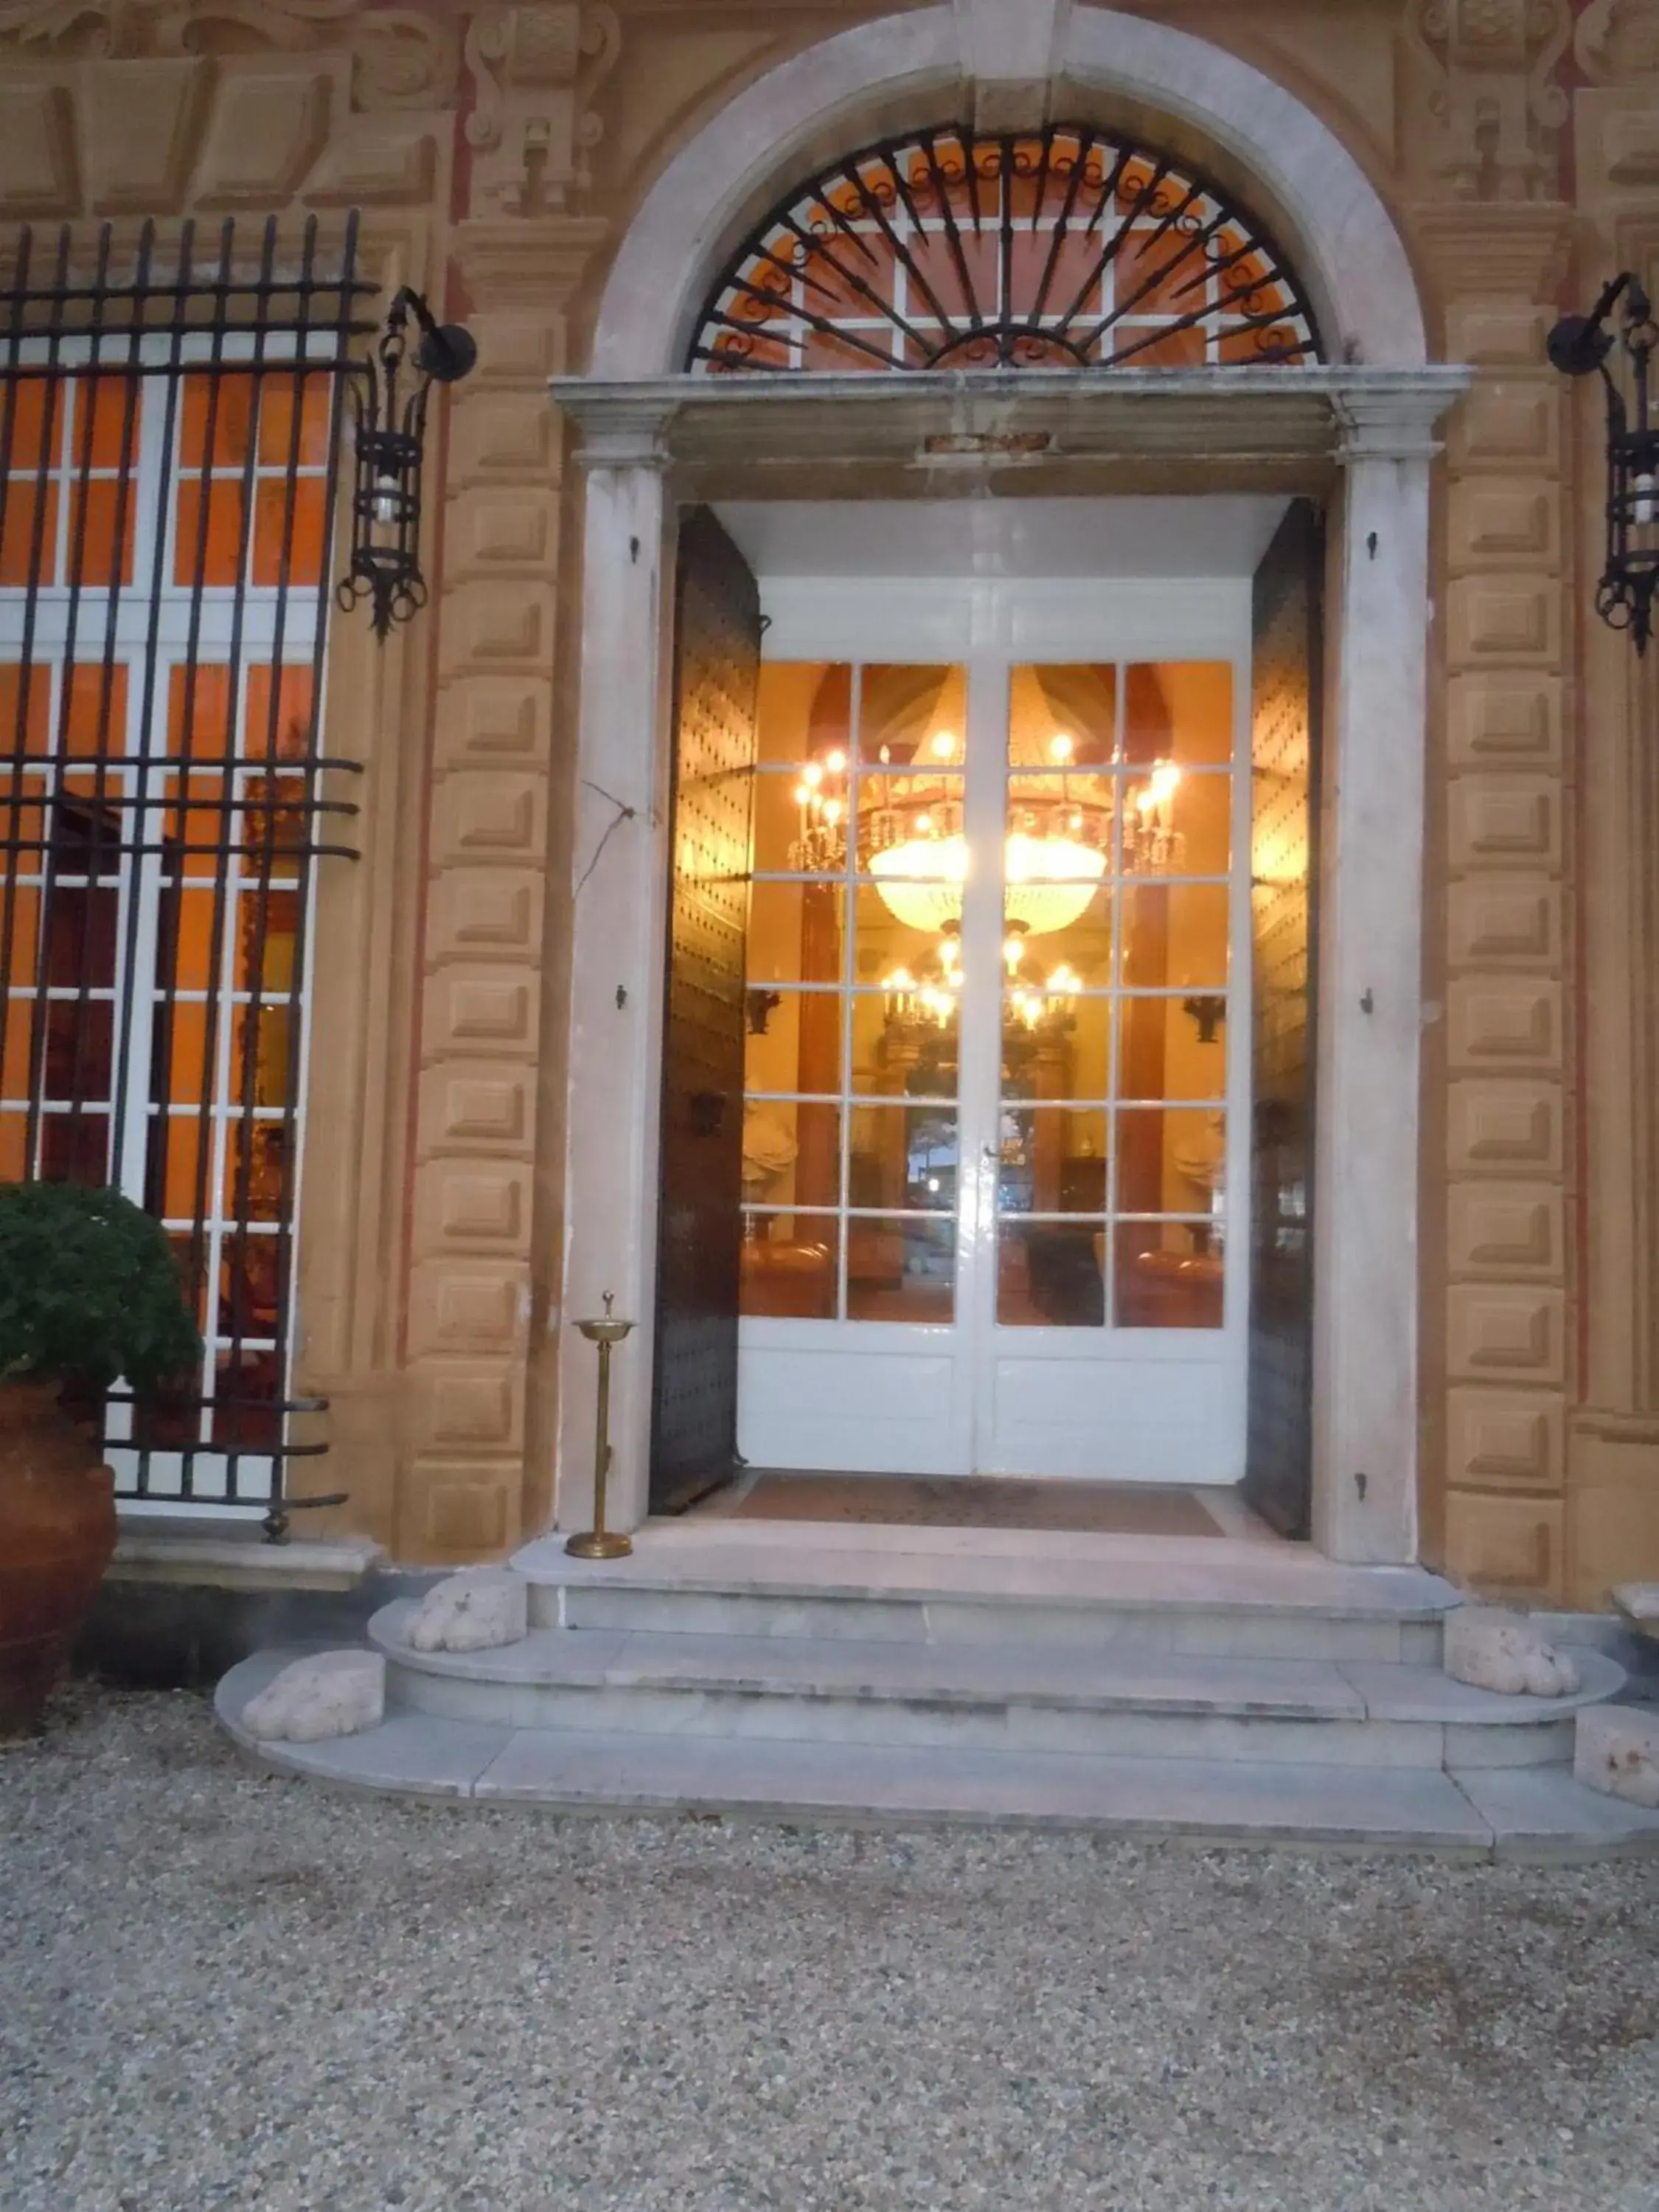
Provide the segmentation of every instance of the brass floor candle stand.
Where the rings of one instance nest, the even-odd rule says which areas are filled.
[[[575,1324],[582,1336],[599,1346],[599,1379],[592,1528],[570,1536],[565,1546],[566,1553],[583,1559],[613,1559],[631,1554],[631,1538],[624,1534],[608,1532],[605,1526],[606,1486],[612,1453],[608,1437],[611,1358],[613,1346],[624,1340],[635,1325],[631,1321],[615,1319],[612,1315],[613,1293],[604,1294],[605,1317],[580,1321]]]

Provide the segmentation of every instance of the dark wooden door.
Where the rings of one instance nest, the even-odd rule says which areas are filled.
[[[1252,1150],[1249,1355],[1246,1497],[1284,1534],[1307,1534],[1311,1505],[1314,1108],[1321,596],[1323,556],[1322,518],[1307,501],[1290,507],[1255,577],[1251,717]]]
[[[684,516],[679,542],[674,665],[675,753],[661,1137],[661,1164],[650,1501],[653,1511],[678,1511],[732,1477],[737,1464],[737,1399],[746,923],[761,625],[757,586],[740,553],[707,507]]]

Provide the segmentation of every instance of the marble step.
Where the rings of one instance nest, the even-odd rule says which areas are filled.
[[[570,1559],[557,1537],[537,1540],[514,1555],[514,1565],[531,1584],[531,1616],[537,1626],[697,1634],[967,1644],[1041,1644],[1069,1650],[1129,1649],[1192,1656],[1439,1663],[1443,1616],[1461,1600],[1450,1585],[1420,1568],[1344,1568],[1297,1547],[1218,1545],[1212,1559],[1191,1544],[1179,1559],[1151,1547],[1143,1558],[1130,1543],[1091,1555],[1085,1540],[1050,1539],[1000,1556],[935,1545],[908,1551],[884,1538],[881,1548],[713,1539],[658,1538],[648,1523],[632,1558],[604,1564]]]
[[[1097,1756],[1370,1765],[1403,1769],[1492,1767],[1571,1760],[1574,1711],[1616,1692],[1626,1678],[1617,1663],[1594,1651],[1580,1654],[1584,1686],[1571,1699],[1508,1698],[1467,1687],[1431,1668],[1384,1662],[1256,1659],[1005,1644],[973,1644],[540,1627],[514,1646],[471,1654],[420,1654],[406,1643],[414,1601],[399,1601],[375,1614],[369,1637],[388,1658],[388,1698],[396,1705],[445,1718],[556,1731],[957,1748],[1002,1754],[1033,1750]]]
[[[1583,1790],[1556,1766],[1467,1773],[1336,1765],[1066,1755],[1059,1753],[532,1729],[394,1710],[380,1727],[363,1735],[316,1745],[255,1744],[240,1726],[241,1710],[291,1654],[269,1651],[240,1662],[219,1685],[216,1710],[232,1737],[261,1766],[351,1790],[568,1813],[623,1813],[899,1827],[942,1826],[1079,1829],[1118,1837],[1206,1844],[1433,1850],[1476,1857],[1583,1860],[1659,1849],[1659,1817]]]

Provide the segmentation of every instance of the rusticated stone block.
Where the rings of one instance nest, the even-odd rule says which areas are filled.
[[[1540,1189],[1532,1185],[1486,1182],[1455,1183],[1448,1196],[1448,1256],[1454,1273],[1485,1273],[1559,1275],[1562,1268],[1565,1231],[1563,1196],[1558,1189]]]
[[[1454,1284],[1448,1295],[1449,1370],[1455,1377],[1510,1377],[1540,1382],[1559,1382],[1565,1368],[1565,1306],[1563,1291],[1552,1286],[1496,1283]]]
[[[1526,1069],[1556,1068],[1562,1058],[1562,1005],[1559,982],[1516,976],[1482,975],[1455,978],[1448,989],[1448,1033],[1449,1056],[1455,1066],[1506,1066]]]
[[[1447,1499],[1445,1570],[1457,1579],[1474,1587],[1555,1596],[1561,1583],[1564,1506],[1559,1500],[1498,1494],[1453,1492]]]
[[[1559,1396],[1543,1390],[1526,1390],[1487,1385],[1462,1384],[1449,1390],[1447,1401],[1448,1470],[1449,1484],[1519,1493],[1559,1492],[1565,1474],[1565,1411]]]
[[[1477,671],[1454,674],[1448,684],[1448,756],[1454,768],[1518,767],[1541,769],[1557,764],[1561,756],[1562,690],[1560,678],[1547,674]]]
[[[1452,1174],[1485,1171],[1512,1175],[1523,1172],[1553,1177],[1562,1173],[1565,1157],[1565,1102],[1560,1090],[1553,1085],[1518,1077],[1498,1079],[1462,1079],[1448,1085],[1448,1166]]]
[[[1449,827],[1449,857],[1454,869],[1487,871],[1526,866],[1556,870],[1561,861],[1560,793],[1554,781],[1539,775],[1482,773],[1455,777],[1450,786]]]

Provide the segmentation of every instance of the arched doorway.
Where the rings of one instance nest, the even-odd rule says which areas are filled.
[[[1133,186],[1182,179],[1103,263],[1122,204],[1106,181],[1122,143],[1086,125],[1036,141],[1044,197],[1092,191],[1099,213],[1079,252],[1113,287],[1072,313],[1065,340],[1091,331],[1098,357],[1060,368],[1052,283],[1009,317],[1013,237],[1001,215],[983,270],[963,271],[943,238],[933,297],[884,299],[859,246],[843,262],[878,301],[830,272],[836,313],[799,313],[805,273],[726,324],[763,348],[780,342],[789,313],[798,354],[884,326],[894,365],[720,374],[693,351],[784,211],[831,189],[798,165],[797,143],[824,141],[837,111],[903,82],[935,111],[953,59],[948,11],[932,9],[842,34],[750,88],[664,173],[623,245],[602,307],[591,376],[555,385],[580,428],[587,473],[577,904],[566,1310],[612,1287],[641,1315],[654,1307],[659,1264],[656,1208],[669,866],[669,729],[663,701],[670,516],[684,501],[899,490],[1006,495],[1017,466],[1021,492],[1077,499],[1160,484],[1180,497],[1323,489],[1338,505],[1342,613],[1354,643],[1337,658],[1330,734],[1346,765],[1330,814],[1321,1084],[1348,1142],[1318,1160],[1321,1291],[1310,1387],[1316,1537],[1338,1557],[1406,1559],[1414,1553],[1417,950],[1427,482],[1433,422],[1462,383],[1458,373],[1309,362],[1318,343],[1421,362],[1421,326],[1396,239],[1352,159],[1288,95],[1233,60],[1164,27],[1080,9],[1072,17],[1066,76],[1150,95],[1188,131],[1198,91],[1228,163],[1253,159],[1277,216],[1293,206],[1300,256],[1285,259],[1261,219],[1216,257],[1282,290],[1267,309],[1228,319],[1224,285],[1206,320],[1177,307],[1158,330],[1133,311],[1156,297],[1158,241],[1222,236],[1243,208],[1212,187],[1205,165],[1156,145],[1127,151]],[[636,1514],[646,1501],[653,1413],[641,1358],[617,1414],[619,1485]],[[586,1441],[573,1407],[561,1480],[561,1521],[580,1517]],[[950,366],[951,354],[1020,343],[1018,325],[1037,356],[1028,368]],[[1252,365],[1224,350],[1288,329],[1294,341]],[[973,133],[933,127],[904,143],[961,148],[974,170]],[[1042,227],[1041,259],[1064,260],[1072,219]],[[606,838],[617,803],[659,834]],[[1110,363],[1128,324],[1147,362]],[[1116,297],[1117,264],[1133,252],[1140,272]],[[1156,359],[1159,344],[1195,347],[1185,363]],[[994,142],[1014,177],[1021,139]],[[1085,138],[1106,167],[1074,158]],[[1387,851],[1366,831],[1387,820]]]

